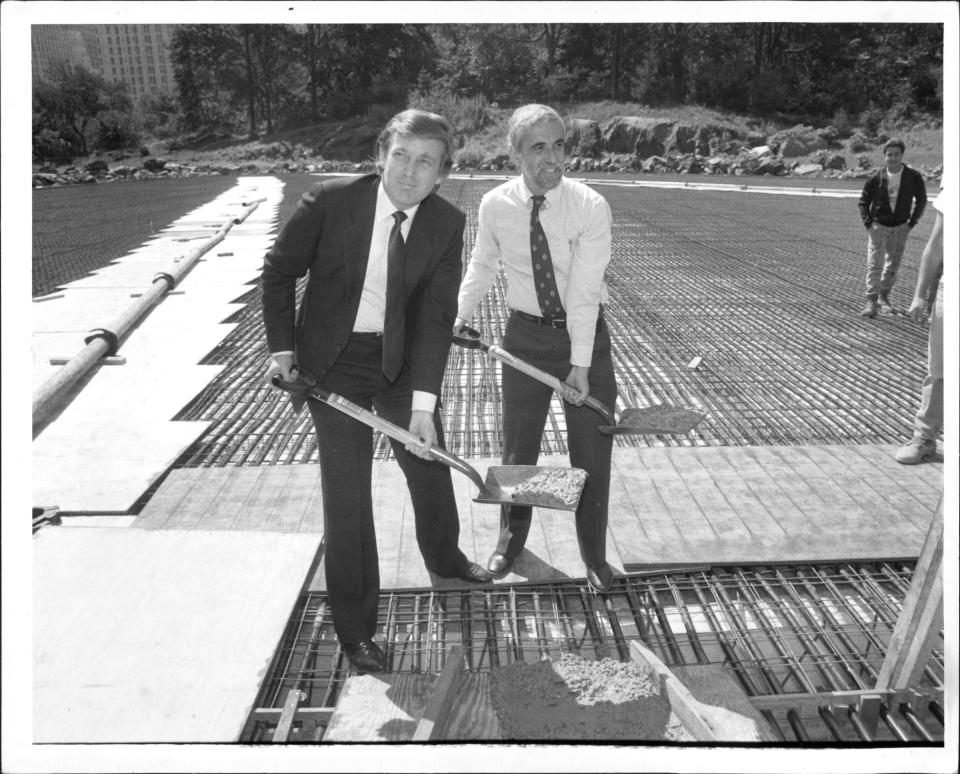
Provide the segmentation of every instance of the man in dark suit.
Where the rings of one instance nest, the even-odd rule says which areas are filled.
[[[452,166],[453,132],[442,116],[410,109],[394,116],[380,135],[377,148],[379,174],[325,181],[307,192],[265,258],[263,273],[263,312],[270,357],[266,376],[293,380],[299,372],[315,379],[319,386],[370,409],[422,439],[422,445],[391,442],[412,498],[418,544],[428,570],[442,577],[485,583],[491,575],[458,550],[459,522],[449,467],[433,460],[427,448],[444,443],[437,400],[450,346],[462,265],[464,214],[434,193]],[[379,572],[371,493],[372,430],[324,403],[308,402],[318,436],[324,513],[326,580],[336,633],[351,663],[361,671],[380,671],[386,666],[383,651],[372,641],[377,627]],[[295,308],[296,281],[310,273],[300,308]]]

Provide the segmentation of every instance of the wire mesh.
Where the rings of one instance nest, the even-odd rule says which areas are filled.
[[[690,572],[616,578],[612,591],[601,595],[579,582],[507,585],[480,590],[409,590],[381,595],[377,636],[393,672],[440,672],[450,647],[462,645],[468,670],[483,673],[514,662],[531,662],[573,653],[589,659],[629,660],[629,641],[641,640],[670,666],[717,664],[727,667],[750,697],[863,690],[873,688],[915,568],[910,562],[822,565],[736,566]],[[328,617],[325,594],[314,592],[302,596],[279,646],[275,668],[264,683],[257,707],[277,708],[294,686],[306,693],[302,708],[333,708],[349,671]],[[790,719],[769,713],[788,740],[813,739],[858,739],[855,720],[834,716],[814,718],[797,713]],[[886,739],[900,740],[898,731],[915,741],[922,733],[896,708],[888,708],[894,730],[886,723],[879,733]],[[943,641],[931,654],[920,688],[943,689],[944,674]],[[942,739],[942,724],[931,710],[916,724]],[[246,730],[251,739],[266,733],[269,721],[252,719]]]
[[[605,312],[613,343],[615,372],[620,392],[616,410],[666,403],[706,410],[707,418],[687,436],[617,436],[619,446],[864,444],[897,442],[910,433],[910,419],[924,373],[926,330],[901,318],[865,321],[856,313],[861,302],[863,235],[851,200],[598,186],[613,210],[613,255],[607,275],[611,298]],[[256,286],[243,299],[248,306],[230,318],[238,327],[203,361],[225,366],[219,376],[178,415],[178,419],[212,421],[210,429],[176,462],[178,467],[249,464],[287,464],[317,461],[317,447],[307,415],[292,417],[286,400],[263,389],[261,382],[266,351],[260,318],[260,290]],[[460,457],[498,457],[501,449],[500,364],[475,351],[451,348],[441,399],[448,448]],[[466,211],[465,262],[476,236],[476,213],[481,195],[499,182],[477,179],[446,181],[442,194]],[[502,274],[479,306],[474,322],[488,340],[500,344],[508,312]],[[565,421],[559,399],[553,401],[540,448],[544,454],[566,454]],[[378,460],[391,456],[388,440],[375,433],[373,450]],[[894,294],[909,292],[915,269],[905,266]],[[912,251],[921,237],[911,235]]]

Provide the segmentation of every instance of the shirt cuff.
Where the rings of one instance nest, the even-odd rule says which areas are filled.
[[[432,414],[435,410],[436,406],[437,396],[431,393],[422,391],[414,390],[412,393],[412,411],[425,411]]]
[[[281,351],[277,352],[272,352],[270,353],[271,357],[274,357],[280,355],[295,355],[294,351]]]

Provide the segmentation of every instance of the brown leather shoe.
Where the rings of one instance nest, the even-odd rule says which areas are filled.
[[[487,564],[487,570],[495,576],[505,575],[512,569],[514,558],[498,552],[494,552],[490,557]]]
[[[607,591],[613,586],[613,572],[609,564],[605,563],[599,568],[586,567],[586,573],[587,579],[592,586],[599,591]]]
[[[357,643],[342,643],[342,649],[353,667],[359,672],[368,673],[382,672],[385,668],[386,664],[383,652],[370,640],[364,640]]]

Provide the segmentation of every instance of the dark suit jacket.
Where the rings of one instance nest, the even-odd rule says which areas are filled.
[[[264,319],[269,352],[295,350],[298,364],[321,381],[349,340],[363,287],[373,226],[379,175],[369,175],[358,178],[339,178],[313,186],[303,197],[266,257],[262,277]],[[462,266],[464,213],[434,193],[422,201],[409,230],[404,253],[406,276],[405,360],[411,367],[412,389],[439,394],[452,337]],[[295,311],[296,280],[310,272],[301,306]]]

